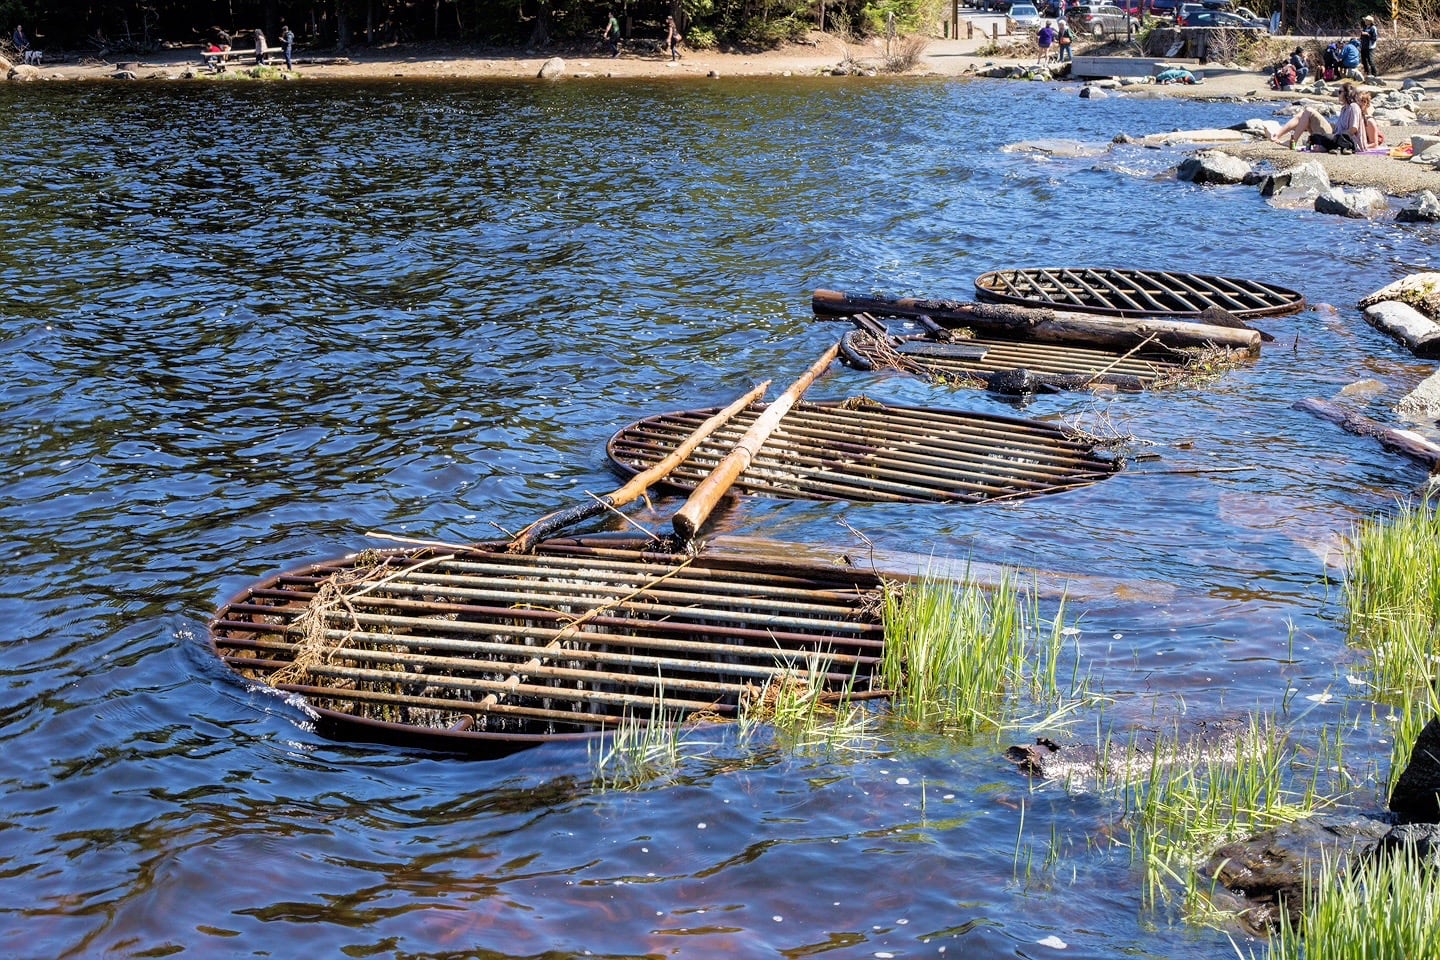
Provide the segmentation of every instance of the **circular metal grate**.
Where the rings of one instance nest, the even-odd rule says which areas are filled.
[[[1300,311],[1305,305],[1304,297],[1293,290],[1253,280],[1151,270],[1076,268],[1033,268],[995,271],[984,274],[974,282],[978,299],[1024,306],[1134,317],[1143,316],[1198,317],[1205,310],[1216,306],[1238,318],[1288,314]]]
[[[936,409],[885,406],[868,401],[834,404],[801,403],[789,412],[736,483],[737,491],[777,498],[898,502],[977,502],[1038,496],[1092,484],[1113,474],[1120,464],[1097,453],[1092,444],[1052,425],[1028,420]],[[661,459],[714,411],[702,410],[656,415],[621,429],[608,441],[609,456],[621,469],[635,474]],[[684,488],[694,488],[765,407],[752,405],[705,442],[665,482]]]
[[[861,698],[880,657],[883,635],[878,610],[879,577],[856,570],[731,557],[715,559],[643,552],[635,548],[560,541],[543,545],[535,555],[513,555],[498,549],[366,553],[273,576],[249,588],[221,609],[209,627],[212,646],[226,664],[251,681],[305,697],[324,736],[456,749],[499,755],[548,740],[591,736],[615,728],[624,717],[675,722],[698,711],[733,717],[741,696],[777,678],[821,673],[822,686],[837,694],[853,685]]]

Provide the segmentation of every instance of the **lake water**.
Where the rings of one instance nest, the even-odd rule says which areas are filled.
[[[3,86],[0,408],[3,412],[0,619],[0,956],[270,956],[1233,957],[1226,933],[1183,925],[1172,908],[1147,909],[1128,849],[1107,843],[1121,812],[1097,799],[1030,785],[1000,758],[996,739],[888,734],[876,756],[821,759],[727,749],[638,792],[597,790],[585,747],[554,744],[490,763],[319,739],[299,709],[237,683],[208,653],[204,624],[219,604],[267,572],[371,545],[366,530],[462,541],[495,537],[583,493],[616,487],[603,447],[613,430],[650,413],[723,404],[767,376],[787,384],[842,331],[809,315],[814,287],[965,298],[979,273],[1007,266],[1127,266],[1246,276],[1300,289],[1311,309],[1257,324],[1277,336],[1257,363],[1202,388],[1109,397],[1055,393],[1026,402],[835,367],[809,393],[1082,422],[1136,436],[1152,457],[1110,481],[1067,495],[971,508],[746,500],[716,517],[716,531],[855,553],[863,535],[885,550],[1025,566],[1071,588],[1083,667],[1113,699],[1101,718],[1118,729],[1274,709],[1303,742],[1322,724],[1358,716],[1345,756],[1362,781],[1388,756],[1384,730],[1347,686],[1342,603],[1325,562],[1351,525],[1419,489],[1424,470],[1290,407],[1371,377],[1381,388],[1352,402],[1379,417],[1431,369],[1364,324],[1353,301],[1401,274],[1433,267],[1429,230],[1269,210],[1251,188],[1202,189],[1173,182],[1174,152],[1122,148],[1082,160],[1001,151],[1012,140],[1070,137],[1103,146],[1113,135],[1235,123],[1260,107],[1116,98],[1090,103],[1046,84],[789,80],[686,83]],[[1017,846],[1043,857],[1055,836],[1058,860],[1028,877],[1014,865]],[[662,496],[636,518],[659,527],[680,501]]]

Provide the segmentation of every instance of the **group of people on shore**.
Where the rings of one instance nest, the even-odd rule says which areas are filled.
[[[1287,61],[1277,66],[1272,74],[1270,86],[1278,90],[1287,90],[1313,76],[1322,78],[1327,81],[1346,80],[1361,83],[1380,79],[1374,60],[1374,52],[1379,40],[1379,31],[1373,16],[1368,15],[1363,18],[1360,33],[1344,41],[1334,40],[1323,51],[1318,64],[1312,65],[1303,48],[1297,46]]]
[[[1053,52],[1058,47],[1058,62],[1065,62],[1074,60],[1071,49],[1073,42],[1073,33],[1068,23],[1062,16],[1057,27],[1047,20],[1037,32],[1036,39],[1039,51],[1036,63],[1043,64],[1051,62],[1057,57]]]
[[[1356,87],[1353,83],[1345,82],[1340,85],[1338,95],[1342,110],[1333,123],[1315,108],[1305,107],[1270,137],[1274,143],[1288,145],[1291,150],[1300,148],[1300,137],[1306,137],[1308,149],[1323,152],[1346,153],[1364,153],[1381,147],[1385,139],[1372,114],[1370,92]]]
[[[617,58],[621,53],[622,33],[620,22],[612,10],[607,15],[607,22],[602,34],[602,40],[610,50],[612,58]],[[666,34],[664,46],[673,62],[680,59],[679,47],[681,40],[681,32],[673,16],[667,16],[665,24]]]

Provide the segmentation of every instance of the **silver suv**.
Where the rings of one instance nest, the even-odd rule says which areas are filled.
[[[1107,36],[1126,36],[1130,19],[1122,8],[1113,4],[1095,3],[1079,3],[1067,7],[1067,19],[1073,32],[1080,35],[1090,35],[1100,40]]]

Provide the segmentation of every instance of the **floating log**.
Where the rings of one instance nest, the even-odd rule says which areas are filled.
[[[533,522],[516,535],[509,549],[513,553],[528,553],[537,541],[545,539],[562,529],[596,515],[609,508],[627,505],[642,496],[650,487],[663,480],[680,465],[712,434],[737,414],[762,396],[771,383],[767,380],[703,422],[669,455],[651,467],[637,474],[628,482],[611,494],[555,511]]]
[[[849,316],[858,312],[918,318],[923,316],[945,327],[967,327],[986,333],[1039,342],[1073,343],[1124,351],[1148,342],[1174,349],[1217,347],[1243,351],[1254,357],[1260,353],[1262,338],[1260,331],[1154,317],[1114,317],[1046,309],[1031,309],[1006,305],[909,298],[882,298],[818,289],[812,295],[812,309],[820,316]]]
[[[1387,449],[1400,453],[1425,465],[1434,473],[1440,466],[1440,446],[1412,431],[1391,427],[1356,412],[1344,410],[1333,403],[1319,398],[1311,398],[1297,401],[1293,406],[1325,420],[1335,423],[1352,434],[1375,438]]]
[[[694,492],[672,520],[673,529],[686,543],[691,542],[720,499],[725,495],[790,409],[815,379],[829,368],[839,354],[839,343],[831,347],[762,414]]]

